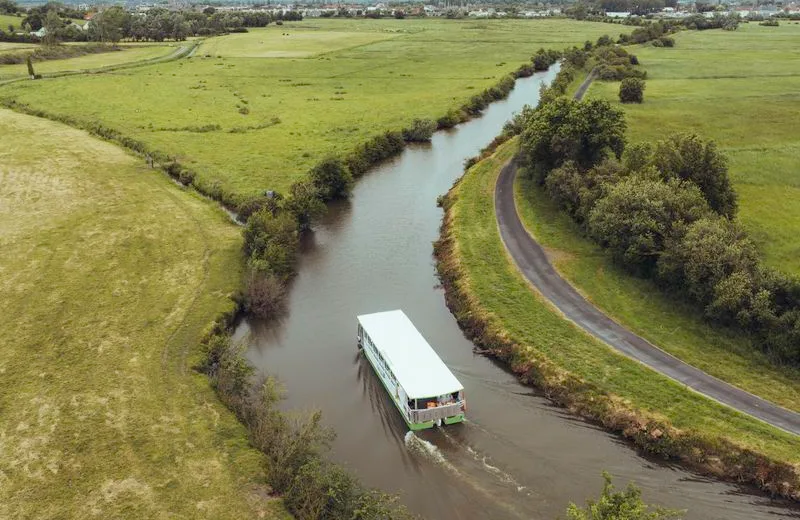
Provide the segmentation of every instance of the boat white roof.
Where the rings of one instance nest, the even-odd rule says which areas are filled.
[[[462,390],[463,386],[455,377],[402,310],[395,310],[357,316],[358,320],[371,339],[375,347],[379,349],[400,384],[409,398],[421,398],[434,397]]]

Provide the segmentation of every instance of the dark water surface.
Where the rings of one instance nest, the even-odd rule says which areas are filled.
[[[351,200],[335,206],[304,247],[297,277],[291,289],[287,316],[279,323],[244,322],[236,333],[241,337],[250,332],[248,358],[259,370],[277,375],[286,385],[289,407],[322,409],[325,420],[338,434],[332,455],[369,484],[401,495],[407,507],[429,519],[552,519],[562,516],[569,501],[580,503],[600,490],[602,469],[611,472],[619,488],[635,479],[647,501],[687,510],[689,519],[761,519],[800,518],[798,511],[743,488],[698,477],[688,472],[645,459],[620,440],[557,409],[491,361],[474,353],[445,305],[442,291],[437,285],[431,247],[443,216],[435,201],[461,174],[464,159],[474,155],[499,133],[505,121],[526,104],[536,104],[540,84],[551,80],[556,70],[520,80],[508,99],[491,105],[483,116],[448,132],[437,133],[429,146],[413,147],[358,181]],[[359,357],[356,347],[356,314],[402,308],[466,388],[468,423],[411,434],[366,361]]]

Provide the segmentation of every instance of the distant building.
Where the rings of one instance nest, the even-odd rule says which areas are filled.
[[[612,18],[627,18],[631,16],[631,12],[606,12],[606,16]]]

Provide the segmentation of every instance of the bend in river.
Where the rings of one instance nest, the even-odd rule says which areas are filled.
[[[540,85],[553,79],[558,68],[520,80],[509,97],[488,107],[483,115],[450,131],[436,133],[430,145],[412,147],[358,181],[351,200],[334,205],[322,224],[306,242],[289,298],[287,316],[279,323],[242,322],[236,336],[250,335],[247,357],[260,371],[277,375],[287,387],[289,408],[321,408],[325,422],[337,431],[333,457],[356,473],[366,484],[400,494],[405,505],[431,520],[479,518],[506,519],[552,519],[563,515],[569,501],[581,503],[589,496],[596,496],[602,486],[601,470],[609,470],[619,487],[635,479],[646,501],[689,511],[687,519],[761,519],[800,518],[799,512],[748,489],[699,477],[687,471],[643,458],[621,440],[560,410],[491,361],[472,352],[473,345],[465,338],[446,306],[435,272],[431,243],[437,239],[442,212],[435,202],[462,173],[463,160],[475,155],[501,131],[503,124],[526,104],[536,104]],[[356,315],[401,307],[464,385],[468,403],[468,423],[411,434],[367,362],[359,356],[356,346]]]

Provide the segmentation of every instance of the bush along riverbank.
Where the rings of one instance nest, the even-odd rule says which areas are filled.
[[[676,460],[697,471],[723,479],[753,484],[771,493],[798,500],[800,496],[800,473],[796,465],[739,444],[712,431],[703,431],[704,418],[696,421],[696,427],[676,427],[665,417],[633,404],[637,396],[620,396],[607,390],[605,380],[616,376],[599,374],[599,379],[592,380],[576,375],[572,367],[557,363],[548,349],[563,350],[565,345],[603,359],[574,361],[578,363],[611,361],[618,364],[599,371],[632,372],[624,378],[644,377],[652,381],[646,385],[658,387],[647,368],[614,353],[603,354],[603,345],[592,343],[585,333],[565,322],[562,317],[531,294],[519,300],[523,294],[531,292],[507,257],[495,225],[491,193],[500,169],[512,159],[517,151],[519,137],[499,147],[495,153],[469,169],[442,201],[445,211],[440,240],[435,245],[438,273],[445,290],[446,302],[465,334],[475,343],[478,350],[506,364],[522,382],[538,388],[554,403],[629,440],[640,449],[667,459]],[[673,408],[678,402],[689,399],[687,406],[721,407],[663,378],[663,388],[657,390],[674,396]],[[514,309],[505,309],[500,315],[493,306],[498,300],[515,299]],[[538,323],[534,339],[526,329],[527,325],[516,320],[533,320]],[[754,444],[769,442],[769,435],[782,435],[764,430],[764,437]],[[786,434],[780,438],[791,446],[792,435]],[[489,308],[486,301],[495,301]]]

